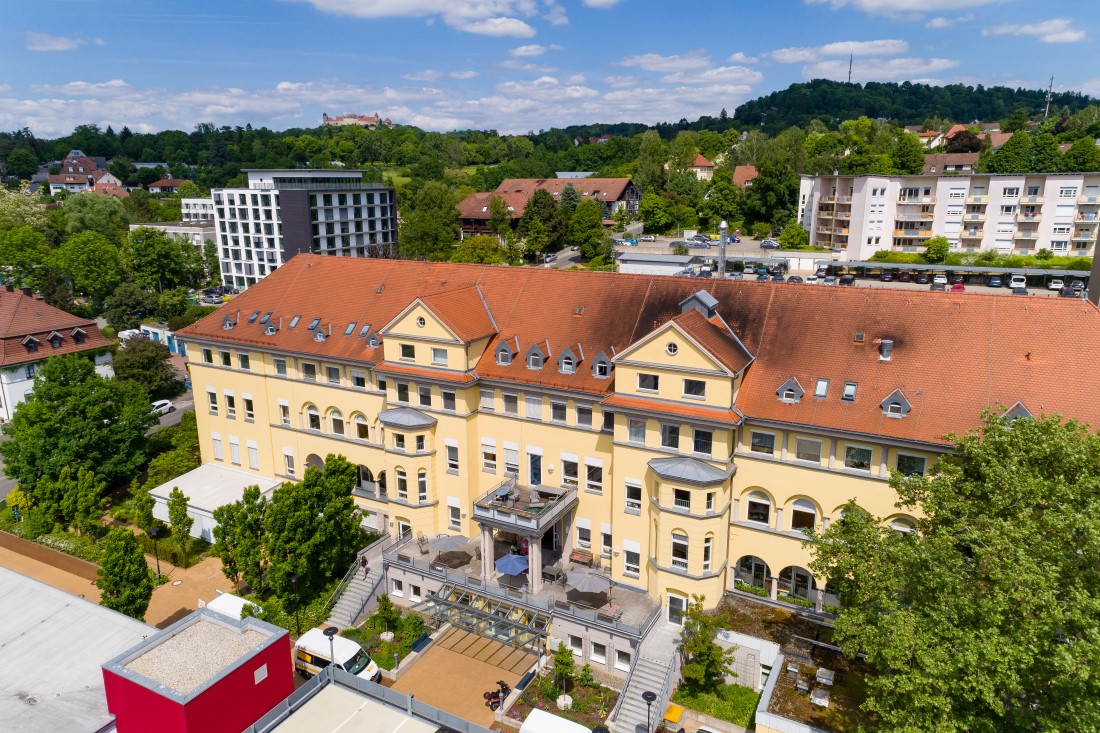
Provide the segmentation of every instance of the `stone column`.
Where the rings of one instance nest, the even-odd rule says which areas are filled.
[[[563,561],[567,561],[573,549],[572,520],[570,516],[567,514],[562,517],[560,527],[561,536],[562,554]]]
[[[776,507],[775,512],[775,524],[774,529],[779,530],[783,530],[783,523],[782,519],[783,513],[783,507]]]
[[[480,537],[481,547],[481,577],[483,582],[487,583],[494,569],[494,553],[493,532],[492,528],[486,525],[482,524]]]
[[[814,608],[817,613],[823,613],[823,603],[824,591],[821,589],[816,589],[814,592]]]
[[[528,568],[529,582],[529,591],[536,594],[542,590],[542,557],[541,538],[534,538],[529,541],[528,552],[529,570]]]
[[[772,577],[766,582],[770,583],[769,595],[772,600],[777,600],[778,592],[778,578]]]

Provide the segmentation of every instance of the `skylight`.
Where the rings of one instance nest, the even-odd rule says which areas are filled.
[[[344,336],[348,336],[352,334],[357,324],[358,323],[353,321],[349,323],[344,332]]]
[[[295,315],[292,319],[289,324],[289,328],[292,329],[297,325],[301,317],[300,315]]]
[[[321,317],[317,317],[312,320],[308,326],[308,330],[314,330],[318,325]]]

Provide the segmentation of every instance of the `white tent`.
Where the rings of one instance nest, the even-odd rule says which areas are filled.
[[[154,518],[168,522],[167,502],[172,489],[177,487],[189,498],[188,515],[194,519],[190,535],[213,542],[212,530],[217,524],[213,518],[214,508],[240,501],[247,486],[258,485],[264,498],[269,498],[272,491],[281,484],[280,480],[262,476],[254,472],[250,472],[213,463],[206,463],[195,469],[151,490],[154,501]]]
[[[591,733],[587,727],[550,713],[539,709],[533,709],[520,728],[520,733]]]

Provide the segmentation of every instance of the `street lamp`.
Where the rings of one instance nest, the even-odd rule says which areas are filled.
[[[330,667],[333,668],[337,665],[334,654],[334,645],[333,638],[338,632],[338,628],[331,626],[323,630],[323,635],[329,638],[330,644]]]
[[[292,574],[289,579],[293,586],[294,592],[294,602],[295,624],[296,633],[299,637],[301,634],[300,630],[299,613],[298,584],[299,576],[296,574]]]
[[[157,539],[161,529],[158,525],[147,529],[147,534],[153,539],[154,545],[154,551],[156,562],[156,569],[158,580],[161,574],[159,563],[159,558],[158,543]]]
[[[657,696],[655,692],[649,691],[642,692],[642,697],[647,706],[647,724],[646,733],[650,733],[652,731],[651,716],[651,709],[652,703],[656,700]]]
[[[717,270],[719,279],[724,279],[726,275],[726,263],[729,228],[728,222],[723,219],[719,224],[719,231],[720,235],[719,246],[719,261]]]

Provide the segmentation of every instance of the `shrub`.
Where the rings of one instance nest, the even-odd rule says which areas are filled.
[[[736,589],[745,592],[761,597],[768,597],[769,593],[767,589],[745,583],[736,579],[735,584]]]

